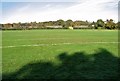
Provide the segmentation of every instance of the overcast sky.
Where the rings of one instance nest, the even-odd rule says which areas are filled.
[[[74,3],[73,0],[54,0],[45,0],[47,1],[41,0],[34,0],[34,3],[33,0],[26,0],[26,2],[22,2],[25,0],[16,0],[18,1],[12,0],[2,0],[2,22],[0,19],[0,23],[5,23],[22,22],[31,22],[35,21],[39,22],[44,21],[52,21],[60,19],[66,20],[68,19],[77,20],[81,20],[96,21],[98,19],[102,19],[104,20],[113,18],[117,23],[118,19],[118,1],[120,0],[74,0]]]

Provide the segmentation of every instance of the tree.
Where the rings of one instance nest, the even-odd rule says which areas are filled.
[[[106,21],[105,28],[110,29],[115,29],[116,25],[113,21],[113,19],[108,20],[108,18]]]
[[[81,22],[79,21],[74,21],[74,24],[72,25],[76,26],[80,26],[81,24]]]
[[[60,19],[56,21],[57,25],[59,26],[63,26],[65,24],[64,20]]]
[[[73,21],[70,19],[66,21],[66,27],[68,28],[70,26],[74,27],[73,26]]]
[[[89,26],[91,29],[95,29],[96,25],[96,24],[93,20],[93,22],[89,24]]]
[[[117,23],[116,24],[116,29],[120,29],[120,22],[119,22]]]
[[[98,19],[96,23],[97,29],[99,27],[103,27],[101,28],[105,27],[105,24],[103,20],[102,19]]]

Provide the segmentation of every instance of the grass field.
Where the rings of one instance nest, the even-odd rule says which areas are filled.
[[[118,62],[120,59],[118,55],[118,31],[116,30],[18,30],[14,31],[3,31],[2,34],[2,48],[3,72],[3,79],[48,79],[52,78],[59,79],[109,79],[118,78]]]

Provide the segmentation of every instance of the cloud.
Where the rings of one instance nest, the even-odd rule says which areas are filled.
[[[29,9],[30,5],[29,5],[22,7],[19,9],[18,10],[19,12],[23,12]]]
[[[20,7],[15,7],[13,10],[13,12],[9,12],[13,14],[11,15],[7,14],[6,17],[3,13],[4,16],[3,21],[3,23],[6,23],[11,22],[9,23],[18,22],[25,22],[38,21],[36,22],[42,21],[46,21],[62,19],[66,20],[68,19],[77,20],[81,20],[96,21],[97,19],[101,19],[105,20],[111,18],[115,20],[116,21],[118,20],[117,7],[118,0],[98,0],[100,1],[92,0],[82,0],[76,3],[65,2],[61,2],[57,3],[58,2],[48,2],[44,3],[46,2],[41,3],[43,2],[35,3],[26,3]]]
[[[3,2],[79,2],[83,0],[81,0],[0,0]]]

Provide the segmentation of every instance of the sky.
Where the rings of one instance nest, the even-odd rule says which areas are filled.
[[[118,20],[118,4],[119,0],[73,0],[75,1],[71,0],[48,0],[50,1],[46,0],[47,1],[43,0],[25,0],[27,1],[21,0],[1,0],[2,8],[2,14],[0,17],[0,23],[7,23],[28,22],[32,22],[37,21],[35,22],[51,21],[55,21],[59,19],[68,20],[68,19],[72,19],[73,21],[78,20],[83,20],[83,21],[87,20],[93,22],[91,21],[96,21],[98,19],[103,19],[105,21],[107,19],[113,19],[116,23]]]

